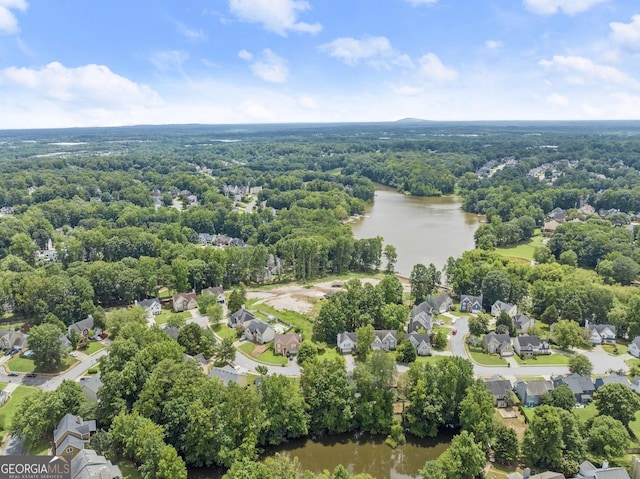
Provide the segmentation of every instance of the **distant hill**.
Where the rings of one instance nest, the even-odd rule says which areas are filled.
[[[417,118],[405,118],[398,120],[394,123],[423,123],[430,122],[430,120],[426,120]]]

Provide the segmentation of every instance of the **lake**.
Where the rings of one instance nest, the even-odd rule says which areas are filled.
[[[478,215],[463,212],[460,197],[415,197],[399,193],[397,190],[377,185],[374,203],[366,207],[364,217],[352,224],[354,237],[358,239],[382,236],[386,244],[391,244],[397,249],[398,259],[395,268],[396,272],[409,276],[415,264],[421,263],[427,265],[432,262],[441,271],[450,256],[459,257],[462,253],[475,247],[473,236],[479,224]],[[384,269],[385,261],[383,256],[381,265]]]
[[[298,457],[302,467],[315,473],[320,473],[325,470],[333,471],[337,465],[341,464],[352,474],[367,473],[378,479],[414,479],[419,477],[418,473],[426,461],[438,458],[448,447],[453,436],[451,431],[443,431],[434,439],[420,439],[408,437],[408,443],[393,450],[384,443],[384,437],[362,435],[357,438],[352,434],[325,437],[317,439],[305,439],[295,440],[268,451],[263,458],[279,452],[291,457]],[[189,469],[189,479],[219,479],[224,472],[214,469]]]

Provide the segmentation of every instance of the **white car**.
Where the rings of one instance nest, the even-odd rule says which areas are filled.
[[[451,324],[455,324],[456,323],[456,319],[458,319],[454,317],[453,319],[452,317]]]
[[[73,351],[69,353],[70,356],[75,358],[76,356],[77,358],[78,354],[76,351]]]

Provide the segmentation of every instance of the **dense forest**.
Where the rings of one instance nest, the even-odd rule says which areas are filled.
[[[103,311],[169,292],[199,291],[208,287],[309,279],[353,271],[378,271],[386,256],[388,272],[393,270],[393,251],[384,248],[383,238],[354,239],[348,220],[374,199],[375,182],[418,196],[462,195],[465,210],[487,218],[476,233],[477,249],[449,261],[441,278],[458,294],[484,295],[485,309],[498,299],[518,304],[519,309],[548,324],[561,320],[614,324],[621,339],[640,334],[640,295],[634,290],[640,266],[637,229],[631,225],[640,212],[640,124],[629,122],[581,123],[449,124],[418,122],[398,124],[156,127],[0,132],[0,301],[5,315],[26,320],[26,326],[70,324],[92,314],[109,329],[114,344],[100,366],[104,383],[98,408],[92,411],[70,386],[43,394],[25,405],[21,416],[29,418],[29,409],[53,408],[49,417],[57,417],[59,405],[97,419],[103,431],[94,442],[98,451],[114,450],[142,466],[144,477],[185,477],[185,466],[230,466],[229,477],[246,477],[262,467],[249,463],[262,449],[296,437],[357,431],[388,435],[391,442],[403,441],[403,431],[419,437],[435,436],[442,427],[462,428],[451,454],[424,467],[423,475],[452,478],[453,453],[482,458],[494,434],[490,419],[478,426],[477,415],[491,417],[492,411],[474,408],[486,399],[485,390],[474,382],[471,363],[453,357],[432,365],[414,364],[398,386],[392,357],[376,354],[362,360],[348,379],[343,361],[309,356],[299,382],[276,376],[264,377],[260,390],[224,386],[204,376],[195,364],[183,361],[184,346],[156,328],[147,328],[137,307],[106,316]],[[344,329],[399,328],[409,319],[401,288],[391,275],[376,287],[353,282],[320,309],[312,333],[323,349]],[[554,467],[585,457],[585,442],[575,436],[574,424],[550,406],[547,419],[566,423],[567,449],[555,458],[528,458],[530,464]],[[548,240],[536,250],[535,265],[519,263],[494,253],[495,247],[528,241],[540,229],[547,229]],[[16,424],[35,441],[53,426],[47,420],[40,424]],[[402,417],[392,414],[398,393],[410,402]],[[270,465],[295,470],[290,477],[302,477],[295,465],[277,457]],[[440,273],[421,266],[432,279],[424,296],[439,282]],[[549,230],[550,213],[562,218]],[[345,470],[324,477],[349,477]]]

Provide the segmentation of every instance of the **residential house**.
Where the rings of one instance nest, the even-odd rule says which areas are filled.
[[[152,299],[147,299],[140,301],[135,301],[135,304],[143,308],[146,314],[147,319],[153,319],[153,317],[162,314],[162,309],[161,304],[158,298],[150,298]]]
[[[616,327],[612,325],[608,324],[589,324],[588,321],[586,325],[585,323],[585,328],[588,332],[590,341],[592,345],[609,344],[615,344],[616,336]]]
[[[172,326],[164,325],[163,329],[172,339],[177,340],[180,331],[178,327]]]
[[[636,336],[629,345],[628,349],[628,353],[633,356],[637,358],[640,358],[640,336]]]
[[[74,323],[68,326],[68,337],[71,337],[74,332],[81,336],[88,338],[90,333],[90,331],[94,329],[94,319],[92,315],[88,315],[85,319]]]
[[[337,346],[339,351],[343,354],[350,354],[356,350],[356,332],[344,332],[337,334]]]
[[[631,479],[626,469],[622,467],[609,467],[608,461],[603,461],[602,467],[598,468],[590,462],[585,460],[581,465],[580,463],[579,471],[575,479]]]
[[[513,322],[517,333],[520,334],[526,333],[535,326],[535,320],[529,317],[522,313],[518,313],[513,316]]]
[[[89,421],[85,421],[79,416],[70,414],[66,414],[60,421],[54,431],[54,451],[56,455],[72,458],[76,455],[88,445],[91,435],[96,432],[96,422],[93,420]]]
[[[550,354],[549,345],[547,340],[525,334],[526,335],[521,335],[513,339],[513,344],[515,352],[522,358],[530,358],[536,355]]]
[[[178,293],[172,296],[173,304],[173,308],[175,312],[184,311],[195,309],[198,307],[197,300],[195,291],[188,293]]]
[[[452,304],[452,300],[447,293],[442,293],[436,296],[429,296],[427,301],[439,315],[449,311]]]
[[[242,327],[245,328],[252,321],[256,319],[254,315],[250,311],[246,310],[243,305],[241,309],[231,314],[227,323],[228,326],[232,328],[238,328]]]
[[[217,286],[219,287],[210,287],[203,289],[201,293],[204,294],[210,294],[215,296],[219,304],[224,304],[225,302],[224,290],[222,286]]]
[[[100,377],[100,373],[89,377],[81,377],[79,383],[83,394],[88,401],[95,402],[99,401],[98,392],[103,383]]]
[[[600,377],[596,378],[595,382],[595,386],[596,390],[605,385],[617,383],[618,384],[622,384],[630,388],[631,388],[631,382],[625,377],[627,376],[621,375],[612,374],[608,376]]]
[[[510,380],[504,379],[497,375],[483,381],[489,391],[491,392],[494,398],[494,403],[496,407],[501,408],[507,407],[507,396],[512,393],[513,386]]]
[[[302,341],[302,337],[300,334],[292,333],[286,334],[276,334],[273,339],[274,345],[274,354],[282,354],[282,356],[286,356],[291,353],[292,354],[296,354],[299,348]]]
[[[590,215],[595,214],[595,208],[589,204],[585,204],[578,209],[578,212],[583,215]]]
[[[496,318],[498,318],[502,312],[506,312],[512,319],[517,313],[517,306],[512,304],[506,303],[498,299],[491,307],[491,315]]]
[[[541,402],[541,397],[554,389],[552,381],[546,380],[532,380],[528,381],[522,380],[518,380],[516,383],[514,388],[523,405],[539,405]]]
[[[556,388],[562,385],[569,387],[573,394],[577,403],[585,404],[591,401],[592,398],[595,391],[595,386],[593,381],[590,376],[582,376],[576,373],[562,377],[559,376],[551,378],[555,389]]]
[[[207,360],[202,353],[199,353],[195,355],[194,356],[186,354],[183,355],[183,362],[194,361],[198,364],[205,373],[208,371],[208,362]]]
[[[409,333],[423,330],[427,333],[430,333],[432,329],[433,307],[428,301],[425,301],[414,307],[411,312],[409,323],[407,329]]]
[[[631,387],[636,393],[640,394],[640,376],[634,376],[634,377],[631,381]]]
[[[612,208],[610,209],[601,209],[597,212],[601,217],[606,219],[608,217],[614,214],[620,213],[619,209]]]
[[[560,222],[564,221],[566,217],[567,211],[559,207],[555,207],[548,215],[549,220],[554,220]]]
[[[199,243],[206,246],[207,245],[211,245],[215,240],[215,235],[213,235],[206,233],[199,233],[198,235],[198,239]]]
[[[500,334],[493,332],[491,332],[483,336],[482,343],[483,348],[490,354],[498,354],[503,357],[513,356],[514,351],[509,334]]]
[[[371,345],[372,350],[382,350],[386,351],[395,350],[397,345],[397,330],[374,330],[375,337]]]
[[[404,336],[404,340],[407,341],[407,340],[411,342],[416,350],[417,356],[427,356],[430,354],[431,346],[430,338],[429,334],[413,332]]]
[[[246,387],[248,384],[248,379],[247,374],[229,365],[227,365],[221,368],[217,367],[212,368],[209,374],[209,377],[216,377],[221,380],[224,386],[226,386],[231,382],[238,384],[240,386]]]
[[[27,341],[28,336],[20,331],[10,330],[0,330],[0,349],[8,350],[15,349],[21,350],[25,345]]]
[[[550,235],[556,230],[559,225],[560,227],[560,223],[554,220],[550,220],[552,221],[545,222],[542,229],[543,233]]]
[[[122,479],[124,476],[118,466],[113,464],[103,456],[98,455],[94,450],[88,449],[82,449],[71,461],[71,479]]]
[[[258,344],[264,344],[273,340],[275,336],[275,331],[270,325],[263,321],[259,319],[254,319],[245,327],[244,336],[247,340],[251,341]]]
[[[461,295],[460,307],[460,311],[470,313],[476,314],[482,312],[483,308],[482,306],[483,296],[481,295],[479,296]]]

